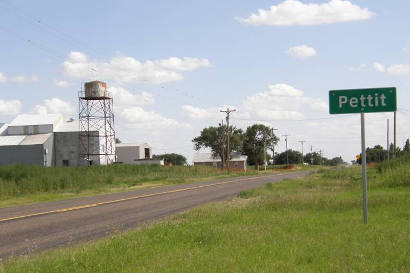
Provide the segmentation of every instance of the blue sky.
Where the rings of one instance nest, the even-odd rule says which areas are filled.
[[[205,126],[216,125],[223,117],[217,109],[229,105],[238,109],[231,119],[235,125],[243,128],[258,121],[279,128],[278,134],[290,134],[289,143],[291,148],[300,149],[299,140],[307,140],[307,147],[313,146],[314,150],[322,149],[328,157],[341,155],[349,162],[360,149],[359,120],[357,115],[330,116],[326,108],[328,91],[334,89],[394,86],[398,88],[399,123],[398,142],[401,146],[410,133],[407,125],[410,117],[410,40],[408,11],[410,7],[409,1],[343,1],[339,0],[305,1],[96,1],[22,1],[0,0],[0,121],[8,122],[19,113],[62,113],[68,116],[76,116],[78,90],[83,82],[96,79],[107,81],[114,93],[117,135],[125,142],[149,142],[156,152],[178,152],[192,159],[193,150],[191,141]],[[385,144],[385,118],[392,118],[392,114],[368,114],[368,145]],[[259,8],[267,14],[265,18],[260,17]],[[252,14],[256,15],[254,21],[246,21]],[[277,150],[284,149],[282,140]],[[332,14],[326,13],[326,8],[331,9]]]

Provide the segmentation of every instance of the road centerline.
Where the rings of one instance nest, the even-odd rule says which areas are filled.
[[[204,188],[211,187],[245,181],[253,180],[261,178],[274,177],[283,175],[285,174],[280,174],[268,175],[247,177],[245,178],[214,183],[210,184],[195,186],[179,189],[166,191],[155,193],[140,195],[124,198],[117,199],[108,201],[94,203],[78,206],[72,207],[35,213],[23,215],[0,219],[0,224],[2,223],[34,217],[40,216],[63,213],[73,211],[90,208],[117,203],[133,200],[145,198],[162,195],[180,192],[199,189]]]

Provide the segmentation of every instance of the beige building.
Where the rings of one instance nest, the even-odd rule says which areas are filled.
[[[138,165],[145,164],[149,165],[151,164],[160,165],[164,165],[164,161],[160,160],[152,159],[152,147],[145,143],[120,143],[116,145],[116,162],[119,163]]]
[[[193,162],[194,166],[214,166],[212,167],[222,168],[222,161],[220,157],[219,156],[215,157],[213,157],[212,153],[197,153],[194,155]],[[242,155],[238,153],[232,153],[231,155],[231,159],[229,165],[231,170],[246,171],[247,169],[247,157],[246,155]]]

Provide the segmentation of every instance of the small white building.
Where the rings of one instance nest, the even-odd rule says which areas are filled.
[[[116,143],[116,162],[119,163],[138,165],[144,164],[148,165],[152,164],[157,165],[164,165],[164,160],[152,159],[152,147],[145,143]]]
[[[194,166],[211,166],[219,168],[222,168],[222,161],[220,157],[219,156],[215,157],[210,153],[196,153],[194,156],[193,160]],[[231,154],[231,158],[229,162],[229,166],[231,170],[246,171],[247,169],[247,158],[249,158],[245,155],[242,155],[239,153],[232,152],[234,153]]]

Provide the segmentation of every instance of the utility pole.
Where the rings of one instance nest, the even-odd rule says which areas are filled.
[[[390,147],[389,138],[389,119],[387,119],[387,147],[386,145],[387,149],[387,159],[390,160],[390,149],[389,145]]]
[[[274,163],[275,158],[274,160],[275,154],[275,147],[274,149],[275,143],[273,143],[272,148],[272,165],[274,165],[275,161]],[[276,128],[272,128],[271,130],[272,138],[274,135],[274,130],[279,130]]]
[[[302,166],[304,162],[303,156],[304,154],[304,148],[303,150],[304,144],[306,141],[302,141],[304,140],[298,142],[300,142],[302,146]]]
[[[397,113],[395,110],[394,115],[394,148],[393,155],[393,159],[396,159],[396,135],[397,131],[396,127],[397,129],[396,124],[396,113]]]
[[[266,157],[267,159],[266,150],[266,139],[264,142],[264,171],[266,171],[267,167],[267,160]]]
[[[313,151],[313,147],[311,144],[310,148],[311,156],[311,164],[312,166],[314,162]]]
[[[288,151],[288,136],[290,135],[281,135],[285,137],[286,147],[286,157],[287,167],[289,167]]]
[[[234,112],[237,110],[235,109],[230,109],[229,107],[225,110],[220,110],[220,112],[222,112],[226,113],[227,132],[227,159],[226,157],[227,164],[227,168],[229,174],[230,168],[230,132],[230,127],[229,123],[230,113]]]
[[[320,164],[321,166],[323,162],[322,161],[322,150],[320,150]]]
[[[223,126],[224,121],[222,120],[220,124],[219,125],[221,128],[222,133],[221,138],[222,138],[221,141],[221,149],[222,159],[221,157],[222,163],[221,161],[222,165],[222,169],[224,169],[225,162],[224,157],[225,159],[225,151],[224,147],[225,143],[224,144],[225,140]]]

